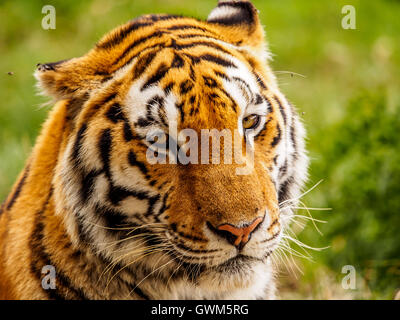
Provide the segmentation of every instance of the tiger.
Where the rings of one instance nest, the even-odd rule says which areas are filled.
[[[258,11],[249,0],[225,0],[219,2],[206,19],[166,14],[147,14],[134,19],[103,36],[89,52],[83,56],[53,63],[38,64],[35,73],[40,90],[52,100],[52,108],[22,172],[1,208],[0,225],[0,298],[14,300],[99,300],[252,299],[278,299],[277,280],[278,269],[270,257],[279,246],[292,211],[289,205],[298,198],[307,179],[308,158],[305,146],[305,128],[296,109],[280,91],[277,79],[270,65],[271,55]],[[169,140],[168,133],[174,125],[177,130],[190,129],[197,133],[212,129],[238,132],[238,162],[183,163],[172,151],[172,141],[181,148],[188,139]],[[221,152],[229,143],[224,138],[216,149]],[[150,132],[164,133],[164,137],[149,139]],[[164,154],[171,162],[151,161]],[[238,170],[252,162],[246,174],[238,174]],[[167,137],[169,143],[161,144]]]

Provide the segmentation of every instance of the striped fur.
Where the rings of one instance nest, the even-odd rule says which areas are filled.
[[[276,80],[266,60],[269,56],[256,9],[249,1],[221,1],[206,21],[172,15],[153,15],[143,16],[113,30],[83,57],[47,64],[40,64],[35,74],[43,91],[57,101],[45,124],[24,170],[0,212],[0,299],[271,299],[275,297],[274,273],[269,256],[279,242],[284,225],[279,207],[280,202],[298,196],[307,174],[307,160],[304,147],[304,129],[295,110],[279,90]],[[144,137],[155,128],[167,132],[174,125],[178,130],[190,128],[198,132],[202,129],[239,130],[242,145],[250,138],[241,126],[243,118],[252,114],[260,114],[260,124],[252,133],[252,147],[255,152],[254,170],[249,175],[236,175],[239,164],[150,164],[145,157],[149,144]],[[243,226],[261,216],[262,222],[239,254],[237,249],[207,226],[226,224]],[[42,267],[52,265],[56,270],[56,289],[42,289]],[[250,161],[242,154],[243,162]]]

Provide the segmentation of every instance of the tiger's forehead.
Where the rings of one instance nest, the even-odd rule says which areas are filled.
[[[195,50],[189,51],[172,48],[155,49],[144,53],[137,59],[126,73],[132,81],[124,103],[131,116],[131,120],[139,126],[145,128],[157,123],[168,127],[170,122],[174,121],[182,126],[200,129],[207,128],[223,129],[228,128],[237,128],[238,120],[251,113],[265,113],[268,106],[263,97],[262,90],[255,76],[244,61],[227,53],[212,51],[206,46],[199,46]]]
[[[239,128],[242,118],[252,113],[265,114],[268,108],[268,104],[263,93],[267,90],[268,74],[264,68],[265,63],[240,44],[228,39],[217,25],[191,18],[167,15],[150,15],[140,17],[112,31],[99,42],[91,55],[94,59],[107,56],[108,64],[101,64],[108,70],[103,70],[104,74],[114,74],[113,79],[122,79],[125,89],[121,93],[127,113],[138,131],[145,130],[154,125],[168,127],[172,121],[178,123],[180,128],[209,129]]]
[[[96,48],[110,50],[108,49],[124,50],[126,46],[132,44],[139,45],[149,40],[156,40],[167,34],[176,36],[177,39],[187,39],[205,37],[210,39],[221,40],[227,42],[223,34],[221,34],[215,26],[206,22],[192,18],[173,15],[164,15],[145,15],[137,18],[113,30],[107,34],[97,43]]]
[[[246,48],[239,46],[240,42],[235,43],[226,38],[223,33],[216,26],[205,21],[202,21],[191,18],[168,15],[151,15],[140,17],[112,31],[102,38],[88,55],[95,61],[106,59],[107,63],[99,63],[96,65],[99,74],[113,74],[129,66],[146,53],[151,52],[158,51],[166,48],[170,48],[180,52],[195,64],[200,62],[199,58],[210,53],[215,53],[217,56],[222,55],[228,55],[236,58],[246,64],[250,63],[242,52],[246,52]],[[148,64],[153,60],[148,56],[149,60],[146,61],[138,60]],[[177,60],[176,63],[181,62]]]

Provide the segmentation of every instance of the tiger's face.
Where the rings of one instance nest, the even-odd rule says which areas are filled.
[[[280,211],[280,204],[297,196],[305,179],[307,162],[303,142],[304,131],[295,111],[279,90],[274,76],[267,64],[268,55],[256,9],[247,1],[221,1],[206,21],[167,15],[143,16],[120,27],[108,34],[85,56],[56,63],[39,65],[36,75],[44,91],[59,100],[66,100],[69,112],[64,145],[60,154],[54,182],[57,212],[63,215],[67,230],[77,246],[88,246],[97,255],[126,267],[135,269],[142,278],[162,275],[172,283],[185,279],[214,291],[255,286],[263,286],[271,278],[268,274],[269,256],[279,243],[287,212]],[[188,128],[198,139],[197,145],[187,136],[179,134]],[[185,162],[188,148],[194,161]],[[213,138],[221,138],[221,143],[215,147]],[[156,275],[144,270],[158,269]],[[224,129],[229,138],[219,136]],[[227,146],[232,152],[224,153]],[[204,148],[204,139],[209,142]],[[251,168],[243,173],[242,168]]]

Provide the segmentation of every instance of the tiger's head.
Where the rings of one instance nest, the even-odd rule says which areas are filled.
[[[145,15],[115,29],[104,37],[84,56],[55,63],[39,64],[36,74],[42,89],[45,93],[67,104],[68,116],[65,137],[54,178],[57,213],[63,215],[67,230],[75,245],[90,248],[94,254],[136,271],[137,278],[150,288],[152,279],[163,277],[168,280],[164,290],[170,295],[155,292],[154,297],[195,297],[186,290],[176,294],[180,283],[193,287],[199,297],[205,297],[207,292],[223,298],[225,293],[239,289],[250,296],[262,297],[271,279],[269,256],[279,243],[289,210],[280,211],[280,204],[297,197],[306,178],[307,162],[304,147],[304,130],[294,109],[279,90],[276,80],[267,62],[269,56],[257,10],[249,1],[221,1],[205,21],[170,15]],[[198,137],[198,145],[193,143],[195,137],[180,134],[187,129]],[[233,152],[226,154],[224,148],[231,148]],[[187,162],[189,153],[195,161]],[[222,141],[214,146],[214,138]],[[171,132],[178,132],[177,136],[171,137]],[[243,174],[242,168],[251,168]]]

